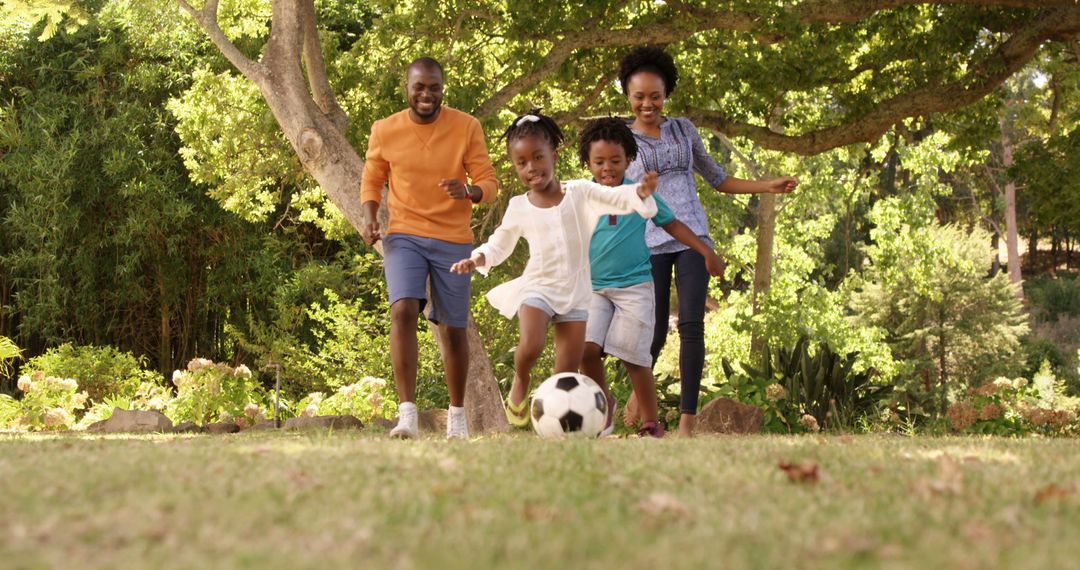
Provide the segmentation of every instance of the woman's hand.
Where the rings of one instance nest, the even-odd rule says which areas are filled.
[[[726,267],[726,265],[722,258],[714,252],[710,251],[709,255],[705,256],[706,268],[709,274],[714,277],[722,277]]]
[[[766,187],[766,193],[788,193],[795,189],[798,184],[797,178],[790,176],[786,176],[769,180],[763,181]]]

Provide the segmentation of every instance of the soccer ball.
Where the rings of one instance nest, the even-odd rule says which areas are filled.
[[[571,435],[598,436],[605,426],[607,413],[607,401],[601,388],[589,377],[575,373],[560,373],[547,378],[534,392],[531,405],[531,422],[536,433],[542,437],[556,438]]]

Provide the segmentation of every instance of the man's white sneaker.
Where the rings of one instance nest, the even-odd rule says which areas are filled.
[[[391,438],[402,439],[414,439],[418,437],[418,413],[415,403],[409,402],[399,403],[398,410],[399,418],[396,426],[391,430],[389,434]]]
[[[469,435],[467,425],[467,418],[464,407],[450,406],[448,412],[446,433],[447,439],[468,439]]]

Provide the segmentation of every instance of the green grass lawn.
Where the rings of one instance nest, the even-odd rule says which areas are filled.
[[[1080,440],[913,438],[880,436],[704,437],[693,440],[628,439],[544,441],[528,435],[499,436],[460,443],[436,439],[402,442],[362,433],[248,433],[231,436],[96,437],[83,435],[0,435],[0,566],[7,568],[303,568],[789,568],[793,567],[974,568],[1076,568],[1080,560]],[[792,483],[780,462],[818,465],[818,479]]]

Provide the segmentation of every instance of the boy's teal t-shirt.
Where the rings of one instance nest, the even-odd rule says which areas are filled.
[[[605,215],[601,217],[591,239],[589,255],[593,290],[605,288],[618,288],[632,286],[652,280],[650,253],[645,241],[646,219],[639,214],[632,214],[613,216]],[[658,211],[652,222],[658,226],[666,225],[675,220],[673,213],[657,192],[652,195],[657,203]],[[623,184],[633,184],[632,180],[624,179]]]

